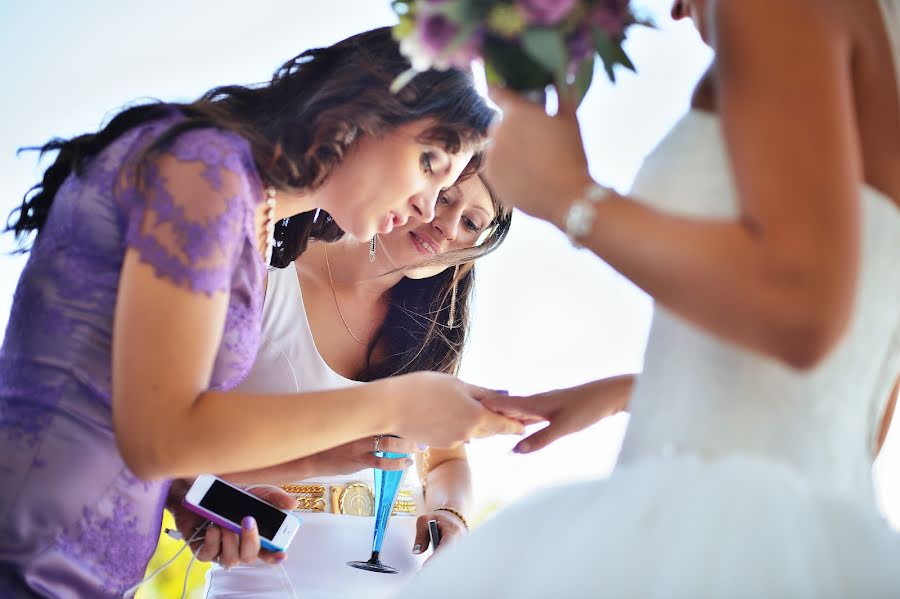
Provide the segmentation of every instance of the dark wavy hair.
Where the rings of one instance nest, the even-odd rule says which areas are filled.
[[[448,267],[432,277],[421,279],[404,278],[390,290],[388,308],[384,322],[369,345],[366,368],[355,377],[363,382],[418,371],[432,371],[457,374],[470,328],[470,306],[474,294],[475,274],[474,260],[496,250],[508,235],[513,211],[504,205],[482,176],[482,181],[489,192],[496,214],[487,229],[487,234],[482,243],[472,248],[447,253],[424,264],[440,264]],[[385,350],[383,359],[373,362],[374,351],[379,344],[383,344]]]
[[[54,139],[40,147],[25,149],[59,153],[40,181],[26,192],[21,205],[10,214],[6,230],[14,232],[22,251],[27,251],[22,242],[27,235],[40,233],[58,189],[70,174],[81,175],[87,162],[125,132],[137,126],[170,115],[173,107],[187,117],[173,125],[145,152],[144,158],[171,145],[182,132],[202,128],[214,128],[235,132],[249,141],[257,168],[265,184],[296,191],[314,189],[322,185],[356,139],[362,136],[379,136],[407,123],[428,119],[432,124],[420,135],[420,141],[438,144],[451,153],[482,143],[496,114],[475,90],[470,74],[454,70],[421,72],[397,93],[390,92],[390,84],[411,65],[402,54],[388,27],[358,34],[328,47],[309,50],[281,65],[268,83],[254,86],[229,85],[212,89],[190,104],[167,104],[159,101],[122,110],[97,132],[68,139]],[[314,224],[312,211],[277,223],[273,266],[286,267],[305,250],[310,237],[331,240],[340,234],[332,222]],[[477,166],[470,165],[465,174],[471,174]]]

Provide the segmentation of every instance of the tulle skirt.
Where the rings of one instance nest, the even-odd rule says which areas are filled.
[[[863,598],[900,597],[900,535],[890,529],[874,507],[820,488],[787,466],[765,459],[737,456],[708,460],[691,455],[641,461],[618,468],[609,479],[552,489],[507,509],[439,556],[398,596],[411,599],[446,597],[491,597],[738,598]]]

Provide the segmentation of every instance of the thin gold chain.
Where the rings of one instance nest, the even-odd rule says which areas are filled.
[[[368,344],[355,335],[349,326],[341,310],[336,294],[331,270],[327,252],[327,241],[323,246],[327,271],[331,290],[334,301],[341,320],[347,331],[353,338],[356,341],[360,344],[365,346]]]

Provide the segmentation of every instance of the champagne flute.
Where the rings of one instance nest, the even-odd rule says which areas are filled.
[[[397,471],[374,468],[375,523],[371,557],[366,561],[356,561],[346,562],[349,566],[373,572],[397,574],[398,570],[382,563],[379,558],[388,521],[391,515],[406,469]],[[397,459],[402,458],[409,458],[411,454],[379,451],[373,453],[378,457]]]

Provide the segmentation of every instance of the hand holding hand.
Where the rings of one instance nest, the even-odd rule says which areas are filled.
[[[537,395],[522,397],[495,397],[484,400],[484,404],[492,410],[523,422],[549,421],[549,425],[519,442],[512,450],[517,453],[529,453],[543,448],[562,437],[581,430],[603,419],[626,409],[634,379],[633,375],[624,375],[600,380],[576,387],[551,391]]]
[[[454,376],[432,372],[423,372],[396,377],[390,384],[400,404],[397,411],[400,419],[396,426],[398,435],[432,447],[450,447],[469,440],[499,434],[521,434],[525,431],[522,422],[506,417],[486,408],[482,402],[495,397],[504,397],[499,393],[466,383]]]

